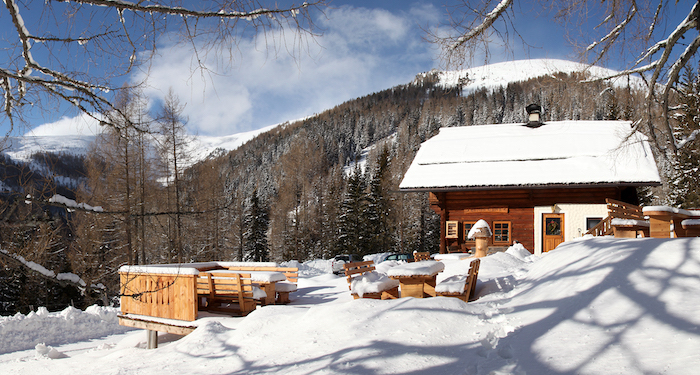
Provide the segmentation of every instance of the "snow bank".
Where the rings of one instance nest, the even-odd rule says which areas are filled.
[[[516,257],[529,262],[533,261],[536,257],[526,249],[522,244],[518,242],[519,243],[515,243],[506,250],[505,253]]]
[[[294,267],[298,268],[298,272],[300,277],[311,277],[326,274],[332,273],[332,266],[331,264],[332,260],[326,260],[318,259],[300,263],[297,261],[290,261],[281,263],[281,267]]]
[[[363,261],[373,261],[375,265],[379,264],[380,263],[389,255],[394,254],[391,252],[383,252],[381,253],[371,254],[363,256]]]
[[[289,306],[264,306],[246,317],[204,322],[192,334],[154,350],[141,350],[125,344],[81,354],[56,348],[72,358],[50,360],[49,340],[41,350],[47,356],[5,360],[0,356],[2,373],[39,375],[80,374],[215,374],[262,373],[291,375],[300,374],[397,374],[401,373],[452,374],[695,374],[700,366],[700,314],[700,238],[658,239],[633,239],[596,238],[565,243],[541,257],[527,255],[515,246],[511,251],[482,257],[474,302],[465,303],[455,298],[376,300],[352,300],[345,280],[328,273],[299,280],[299,289]],[[444,260],[445,266],[437,281],[467,272],[470,261]],[[33,336],[44,337],[58,328],[34,324],[27,327]],[[35,315],[56,316],[54,324],[68,327],[73,321],[42,310]],[[2,345],[29,340],[2,332]],[[91,331],[91,327],[65,329]]]
[[[113,334],[125,332],[132,329],[118,325],[117,315],[120,309],[107,307],[91,306],[84,311],[69,307],[60,312],[49,313],[47,309],[42,307],[37,310],[26,315],[18,313],[14,316],[0,317],[0,354],[34,348],[37,344],[56,345],[91,339]]]

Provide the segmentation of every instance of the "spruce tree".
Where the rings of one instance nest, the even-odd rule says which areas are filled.
[[[265,262],[269,261],[269,246],[267,237],[267,233],[269,226],[269,219],[267,209],[259,200],[256,188],[251,198],[251,204],[245,218],[245,225],[247,229],[245,235],[245,250],[244,261],[259,262]]]
[[[345,195],[341,204],[340,213],[338,220],[338,241],[336,254],[342,253],[363,255],[369,253],[369,245],[366,236],[366,230],[367,226],[366,217],[367,210],[366,187],[365,177],[359,165],[360,164],[356,164],[354,171],[348,178]]]
[[[677,124],[675,128],[675,138],[687,140],[685,144],[678,145],[679,150],[673,165],[673,177],[671,181],[672,187],[671,196],[672,204],[685,208],[695,208],[700,207],[700,154],[699,150],[700,140],[700,107],[700,77],[697,70],[686,68],[678,88],[680,110],[675,117]]]
[[[389,177],[390,152],[386,144],[379,155],[378,155],[374,173],[370,181],[369,192],[367,199],[367,213],[366,217],[368,225],[367,227],[370,252],[381,252],[390,251],[393,247],[392,234],[390,230],[390,226],[391,202],[386,193],[389,187],[388,181]]]

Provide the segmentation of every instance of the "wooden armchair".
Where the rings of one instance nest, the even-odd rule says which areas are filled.
[[[393,299],[398,298],[399,294],[398,289],[400,283],[376,272],[373,261],[363,261],[343,264],[344,270],[352,296],[356,299],[361,298],[384,299]]]

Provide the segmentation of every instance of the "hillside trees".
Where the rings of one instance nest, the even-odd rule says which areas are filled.
[[[92,284],[102,283],[112,289],[116,282],[116,271],[121,264],[142,264],[149,259],[154,259],[147,249],[152,243],[148,242],[147,228],[148,224],[142,213],[154,206],[155,171],[149,155],[149,146],[142,133],[137,131],[135,127],[124,124],[124,126],[109,128],[97,138],[86,160],[87,179],[77,194],[78,201],[101,207],[109,213],[100,213],[84,211],[76,211],[71,216],[70,224],[73,232],[70,255],[76,273]],[[137,125],[140,129],[147,128],[149,119],[145,112],[145,104],[142,98],[137,92],[126,90],[120,92],[119,100],[116,104],[121,113],[113,121],[124,120]]]
[[[301,130],[291,142],[289,150],[280,158],[276,174],[279,185],[278,193],[272,210],[274,218],[273,238],[278,238],[283,242],[276,245],[282,248],[283,259],[295,259],[301,261],[319,256],[323,253],[321,235],[321,227],[326,224],[318,218],[323,209],[322,205],[324,192],[323,187],[328,177],[323,144],[312,139],[305,130]]]

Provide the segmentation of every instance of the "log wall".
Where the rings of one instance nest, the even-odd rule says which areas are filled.
[[[510,221],[512,225],[511,232],[511,241],[520,241],[526,249],[533,251],[535,246],[534,241],[534,206],[552,206],[556,204],[606,204],[606,198],[620,199],[624,188],[612,187],[591,187],[589,188],[567,188],[521,189],[474,190],[430,193],[429,197],[431,208],[436,212],[441,215],[442,227],[440,250],[443,254],[451,246],[456,246],[462,250],[473,247],[473,242],[464,239],[463,223],[484,219],[493,227],[493,221]],[[459,239],[445,239],[445,225],[446,221],[459,221]]]

